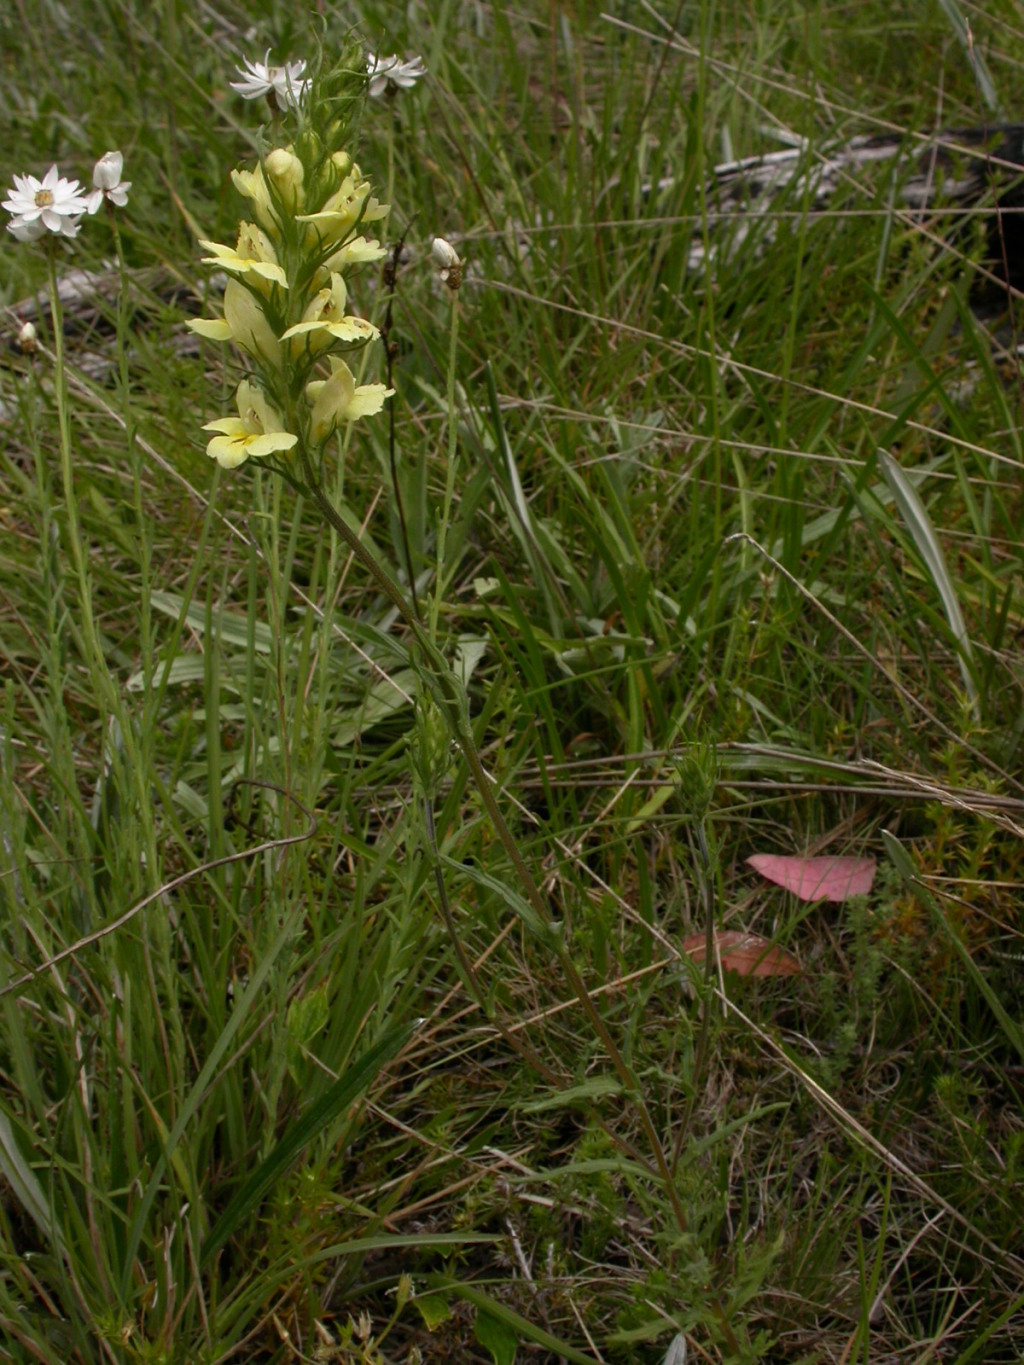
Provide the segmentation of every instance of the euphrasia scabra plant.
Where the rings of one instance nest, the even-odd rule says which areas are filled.
[[[205,261],[228,273],[221,318],[193,320],[189,325],[204,338],[235,344],[244,354],[248,372],[236,391],[237,414],[209,421],[203,428],[213,433],[206,450],[224,468],[234,468],[252,457],[274,464],[295,452],[301,459],[300,481],[318,466],[328,440],[342,424],[379,412],[391,391],[381,383],[357,384],[348,359],[379,336],[378,327],[349,311],[347,277],[356,266],[384,258],[385,250],[369,232],[389,214],[343,145],[348,123],[334,111],[346,82],[365,81],[361,71],[342,64],[325,82],[308,82],[284,113],[294,132],[291,140],[268,151],[253,167],[232,171],[233,183],[249,207],[233,246],[201,239]]]

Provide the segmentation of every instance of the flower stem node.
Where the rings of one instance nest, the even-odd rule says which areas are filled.
[[[433,237],[431,245],[431,251],[432,257],[439,270],[441,278],[453,292],[460,288],[462,282],[463,262],[456,251],[447,240],[441,237]]]
[[[248,380],[242,380],[235,394],[239,417],[225,417],[204,424],[203,430],[219,433],[208,442],[207,453],[224,468],[233,469],[249,459],[264,457],[277,452],[286,452],[296,445],[298,437],[285,431],[279,415],[267,400],[262,390]]]

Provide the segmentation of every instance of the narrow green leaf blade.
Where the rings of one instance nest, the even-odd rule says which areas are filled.
[[[365,1054],[290,1128],[265,1160],[243,1184],[215,1224],[204,1244],[200,1259],[201,1266],[205,1266],[244,1220],[275,1185],[293,1159],[365,1090],[383,1065],[394,1057],[412,1032],[412,1026],[404,1025],[390,1030]]]
[[[882,830],[882,839],[887,853],[897,870],[945,933],[972,981],[989,1006],[1007,1038],[1024,1061],[1024,1032],[1019,1024],[1013,1020],[947,918],[940,904],[918,877],[914,864],[898,840],[888,830]]]
[[[924,504],[900,465],[884,451],[878,451],[881,468],[897,507],[940,597],[950,628],[960,647],[959,664],[966,692],[973,706],[977,706],[978,694],[973,675],[974,660],[970,640],[943,552]]]

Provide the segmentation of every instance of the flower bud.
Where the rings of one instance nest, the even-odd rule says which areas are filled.
[[[231,178],[238,192],[252,201],[254,215],[259,225],[272,234],[276,233],[280,226],[274,212],[269,191],[262,167],[258,164],[253,171],[235,169],[231,173]]]
[[[293,212],[302,207],[304,200],[304,169],[301,161],[291,150],[276,147],[265,157],[264,168],[277,190],[284,205]]]
[[[432,239],[431,250],[435,262],[441,270],[450,269],[461,265],[461,260],[456,251],[446,239],[438,236]]]
[[[441,278],[453,292],[461,287],[463,263],[458,254],[448,241],[441,237],[433,237],[431,245],[431,252],[434,262],[438,267]]]

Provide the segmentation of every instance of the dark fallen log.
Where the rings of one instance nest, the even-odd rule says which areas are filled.
[[[938,215],[943,237],[953,245],[964,238],[964,226],[981,214],[985,225],[985,258],[972,289],[972,306],[986,314],[1004,309],[1012,292],[1024,293],[1024,124],[1006,124],[985,128],[952,129],[927,136],[890,134],[857,137],[832,150],[815,152],[803,145],[716,165],[707,187],[711,249],[718,261],[736,258],[757,224],[761,247],[771,242],[775,230],[771,220],[783,197],[800,212],[822,213],[886,191],[892,210],[907,215]],[[695,241],[689,252],[690,268],[701,268],[705,258],[704,241]],[[661,191],[674,183],[670,178],[653,187]]]

